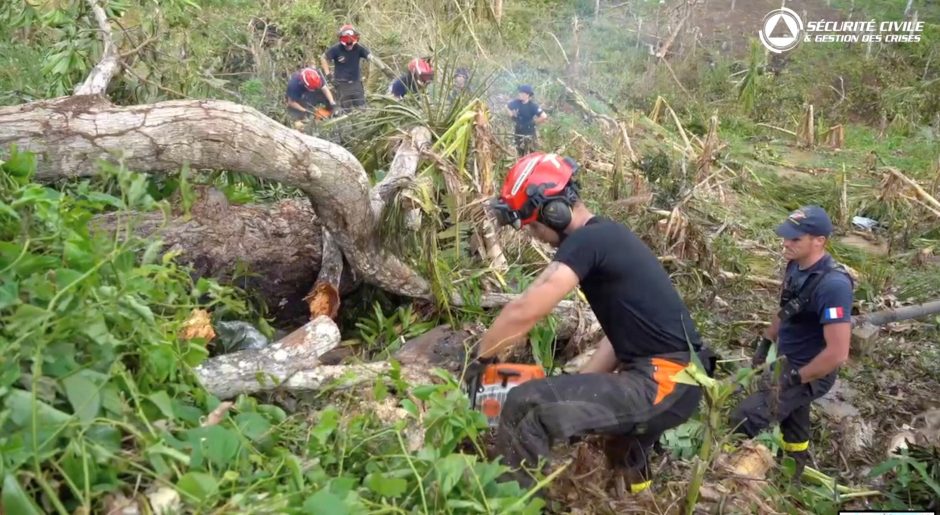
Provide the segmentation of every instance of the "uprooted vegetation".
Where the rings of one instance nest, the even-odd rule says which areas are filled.
[[[314,168],[341,170],[317,185],[271,157],[279,150],[258,137],[253,167],[236,168],[238,155],[177,154],[200,144],[181,137],[170,152],[97,162],[108,153],[67,153],[32,155],[11,122],[1,129],[0,252],[2,510],[7,513],[162,511],[535,513],[545,502],[511,484],[497,483],[502,467],[486,461],[487,428],[459,388],[463,349],[494,315],[501,293],[520,292],[552,254],[522,233],[492,228],[483,208],[513,157],[502,107],[517,82],[532,82],[552,119],[541,131],[543,147],[578,159],[585,200],[594,211],[627,223],[656,251],[690,306],[699,328],[724,359],[708,401],[693,420],[663,435],[652,496],[629,496],[594,437],[556,449],[557,473],[543,481],[553,511],[591,513],[702,511],[826,513],[851,508],[936,508],[940,479],[935,395],[940,384],[936,318],[894,323],[856,343],[837,389],[814,410],[814,467],[823,473],[791,486],[792,463],[772,464],[779,437],[771,431],[746,444],[730,436],[725,415],[751,383],[744,344],[773,314],[782,263],[772,228],[791,209],[811,202],[826,207],[839,229],[829,251],[857,273],[856,305],[861,314],[923,302],[940,296],[940,161],[937,124],[936,7],[913,2],[928,26],[922,46],[864,48],[803,46],[780,64],[747,39],[736,39],[728,58],[706,45],[724,37],[683,2],[657,7],[636,3],[475,2],[472,7],[413,1],[352,6],[306,2],[166,2],[158,12],[149,3],[108,2],[121,67],[106,90],[112,104],[78,98],[33,106],[86,116],[99,112],[102,130],[127,106],[191,99],[231,100],[285,123],[281,100],[285,75],[323,49],[348,8],[374,51],[398,70],[415,53],[435,53],[439,76],[427,96],[397,104],[376,94],[368,109],[304,130],[318,140],[264,121],[276,140],[326,149]],[[0,102],[11,106],[72,93],[102,53],[90,1],[2,7]],[[249,321],[273,342],[269,364],[279,349],[334,348],[249,377],[254,394],[215,395],[205,372],[233,355],[221,322]],[[553,371],[592,346],[597,333],[575,295],[569,305],[534,330],[519,359],[534,359]],[[229,103],[180,103],[231,117],[217,126],[235,141],[244,120]],[[475,68],[469,91],[451,99],[450,69],[469,64]],[[409,271],[416,280],[398,282],[377,261]],[[369,91],[382,92],[385,78],[376,70],[366,78]],[[21,125],[29,118],[9,107],[0,112]],[[38,131],[29,144],[58,145]],[[733,16],[762,17],[738,4]],[[446,341],[452,354],[427,356]],[[189,131],[216,127],[190,119]],[[401,24],[408,15],[428,30]],[[903,12],[863,12],[902,18]]]

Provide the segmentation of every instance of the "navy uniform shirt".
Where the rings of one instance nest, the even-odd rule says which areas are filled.
[[[787,356],[790,363],[798,367],[806,365],[826,347],[822,327],[827,324],[845,322],[851,323],[851,310],[853,302],[853,281],[844,273],[837,271],[831,271],[821,279],[804,309],[786,321],[781,322],[778,334],[779,353]],[[790,285],[800,288],[812,272],[837,265],[835,260],[828,254],[805,270],[800,270],[795,261],[788,262],[784,280],[784,288]]]
[[[595,215],[587,224],[568,235],[558,248],[553,260],[568,265],[578,276],[582,290],[612,346],[618,359],[628,361],[663,354],[689,351],[689,343],[696,352],[701,349],[701,339],[688,310],[667,273],[649,247],[625,225]]]
[[[538,104],[531,100],[525,103],[518,99],[515,99],[506,104],[509,109],[517,112],[515,119],[515,133],[527,135],[535,134],[535,118],[541,115],[543,111]]]
[[[410,73],[406,73],[393,81],[390,86],[389,91],[396,98],[400,99],[410,92],[416,92],[418,88],[417,84],[413,77]]]
[[[334,63],[334,67],[333,76],[336,81],[357,82],[361,81],[360,59],[364,59],[369,57],[370,51],[365,47],[360,44],[355,45],[352,49],[347,51],[342,43],[337,43],[326,51],[326,58]]]
[[[327,105],[328,101],[321,89],[309,91],[303,83],[300,72],[296,72],[290,78],[287,85],[286,97],[300,104],[305,108],[310,109],[318,105]],[[325,85],[325,79],[321,79]]]

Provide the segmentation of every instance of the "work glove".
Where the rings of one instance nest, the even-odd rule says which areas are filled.
[[[756,338],[752,344],[755,350],[751,362],[753,369],[761,366],[765,363],[770,347],[773,342],[769,339],[762,335],[761,335]]]

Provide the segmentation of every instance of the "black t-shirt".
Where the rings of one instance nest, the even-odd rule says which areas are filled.
[[[701,340],[686,306],[673,285],[667,273],[651,250],[626,226],[608,219],[595,216],[585,225],[567,236],[558,249],[553,260],[568,265],[580,278],[580,286],[620,360],[625,361],[661,354],[689,351],[689,341],[697,352],[701,347]]]
[[[303,83],[300,72],[296,72],[290,78],[287,85],[286,96],[291,100],[298,102],[305,108],[310,109],[320,105],[327,105],[328,101],[321,89],[309,91]]]
[[[826,346],[822,327],[827,324],[845,322],[852,323],[851,310],[853,302],[853,284],[849,276],[839,271],[834,270],[825,275],[818,283],[806,307],[788,320],[781,322],[778,334],[779,353],[786,356],[791,364],[801,367],[810,362]],[[805,270],[801,270],[794,261],[789,262],[785,273],[784,286],[792,285],[797,291],[813,272],[835,266],[835,260],[828,254]]]
[[[335,80],[357,82],[361,80],[360,59],[364,59],[369,57],[370,51],[365,47],[360,44],[355,45],[349,52],[341,43],[337,44],[329,48],[325,54],[328,60],[334,62],[334,70],[333,75]]]
[[[531,100],[525,103],[518,99],[515,99],[506,104],[509,109],[517,112],[515,119],[515,134],[535,134],[535,118],[543,113],[543,111],[538,104]]]

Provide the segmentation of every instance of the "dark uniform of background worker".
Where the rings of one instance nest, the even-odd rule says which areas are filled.
[[[334,70],[332,76],[332,81],[337,91],[338,100],[341,107],[345,109],[363,106],[366,104],[365,95],[362,80],[360,59],[372,59],[372,55],[368,48],[359,44],[359,32],[351,25],[342,25],[338,33],[339,43],[329,48],[321,57],[321,65],[326,75],[330,76],[330,62],[334,63]]]
[[[536,124],[540,124],[547,120],[547,115],[538,104],[533,101],[534,91],[530,85],[520,85],[517,90],[519,96],[507,104],[510,115],[514,120],[514,139],[518,158],[536,150],[538,146]]]
[[[427,87],[434,78],[434,71],[432,65],[427,59],[415,58],[408,63],[408,71],[404,74],[392,81],[389,87],[389,93],[397,99],[401,99],[409,93],[415,93]]]
[[[702,395],[699,387],[677,383],[671,378],[690,363],[690,347],[699,352],[710,374],[714,363],[709,352],[702,349],[700,337],[686,307],[655,255],[627,226],[592,214],[578,198],[577,183],[571,179],[578,166],[571,160],[554,154],[533,153],[518,161],[509,172],[500,195],[491,205],[499,223],[529,228],[534,236],[559,248],[551,263],[518,299],[506,305],[482,337],[476,359],[468,369],[467,376],[473,378],[509,346],[525,335],[570,292],[580,285],[605,334],[591,360],[576,374],[530,380],[511,389],[504,404],[496,434],[496,447],[510,467],[536,467],[540,458],[548,458],[552,442],[587,433],[618,435],[625,441],[626,453],[618,458],[634,494],[651,485],[646,456],[664,431],[685,422],[697,409]],[[521,469],[513,475],[525,487],[531,486],[532,478]]]
[[[305,68],[293,74],[288,81],[286,91],[286,105],[288,113],[293,120],[302,124],[302,120],[311,117],[318,119],[330,117],[337,106],[331,92],[326,84],[325,78],[316,68]]]
[[[834,227],[824,209],[817,206],[806,206],[792,213],[777,229],[776,233],[784,239],[784,257],[788,260],[780,303],[781,309],[771,324],[758,339],[752,365],[758,366],[764,363],[773,340],[778,342],[778,355],[786,356],[788,364],[779,377],[778,382],[764,381],[760,390],[744,400],[731,414],[731,423],[743,434],[753,437],[774,422],[779,422],[783,436],[782,450],[792,456],[797,464],[797,480],[808,460],[808,449],[811,430],[810,407],[812,402],[830,390],[836,379],[838,367],[848,359],[851,334],[851,310],[853,302],[853,285],[851,277],[825,250],[826,242]]]

